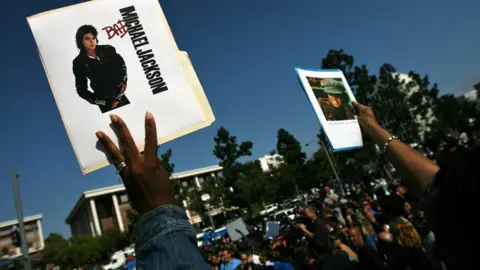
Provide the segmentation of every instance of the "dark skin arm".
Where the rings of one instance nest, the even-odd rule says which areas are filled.
[[[399,140],[393,140],[389,145],[387,151],[387,157],[392,164],[409,186],[411,187],[414,194],[421,196],[432,180],[440,169],[436,164],[406,144]],[[358,112],[358,119],[365,133],[379,145],[380,149],[383,149],[383,145],[392,135],[379,125],[371,108],[367,106],[354,102],[354,105]]]

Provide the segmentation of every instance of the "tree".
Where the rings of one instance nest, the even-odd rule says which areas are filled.
[[[175,164],[170,160],[172,155],[172,149],[169,148],[166,152],[160,155],[160,162],[161,164],[165,169],[169,177],[171,176],[174,170],[175,166]]]
[[[213,138],[215,143],[213,152],[216,157],[220,160],[219,165],[223,167],[221,179],[223,180],[226,188],[234,187],[239,174],[243,171],[243,165],[238,160],[242,157],[247,156],[251,156],[252,152],[253,143],[249,141],[238,143],[236,137],[231,135],[228,130],[222,127],[217,131],[217,135]],[[234,192],[228,192],[224,195],[226,200],[240,207],[248,206],[248,202],[243,200],[236,191]]]
[[[297,166],[300,166],[304,164],[306,158],[306,154],[302,150],[300,142],[291,134],[287,131],[282,128],[278,130],[277,137],[277,152],[282,156],[285,163]]]
[[[249,141],[238,143],[236,136],[231,136],[228,130],[222,127],[217,131],[217,136],[213,138],[215,144],[213,154],[220,160],[219,165],[223,167],[223,176],[226,182],[226,186],[231,186],[235,180],[236,175],[241,168],[241,165],[238,161],[239,158],[246,156],[251,156],[252,152],[253,143]]]
[[[304,181],[303,177],[306,154],[302,150],[301,144],[294,136],[284,129],[280,128],[277,133],[277,139],[276,150],[283,158],[284,163],[280,164],[280,166],[270,171],[270,175],[275,178],[278,184],[277,197],[284,198],[290,197],[296,192],[298,187],[304,186]]]
[[[51,233],[45,240],[45,246],[42,252],[43,256],[47,263],[49,263],[60,264],[62,260],[60,256],[62,251],[67,247],[68,247],[68,241],[61,235],[57,233]]]
[[[446,95],[439,97],[435,104],[434,109],[436,119],[431,126],[432,127],[429,136],[434,138],[443,139],[444,135],[454,133],[459,134],[465,131],[469,136],[475,130],[479,129],[479,123],[478,119],[480,115],[480,109],[477,102],[468,100],[463,97],[456,97],[452,95]]]
[[[243,201],[248,202],[249,209],[254,210],[257,206],[266,202],[270,202],[274,198],[276,190],[275,185],[270,184],[268,175],[264,173],[258,160],[253,161],[249,161],[244,164],[244,168],[240,174],[235,184],[235,189],[239,196]]]

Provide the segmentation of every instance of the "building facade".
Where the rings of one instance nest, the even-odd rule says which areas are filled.
[[[37,253],[43,249],[45,245],[44,240],[42,226],[42,214],[32,216],[24,217],[24,224],[26,236],[26,240],[29,254],[33,254]],[[15,258],[23,255],[22,254],[21,249],[13,245],[12,234],[19,226],[18,220],[12,220],[4,222],[0,222],[0,258]]]
[[[87,191],[82,194],[72,210],[67,217],[65,221],[70,227],[72,235],[83,234],[98,236],[108,230],[116,229],[122,231],[128,230],[129,221],[127,217],[127,213],[131,208],[130,201],[123,184]],[[204,180],[208,177],[217,177],[218,173],[222,170],[221,166],[216,165],[214,166],[206,167],[172,174],[171,181],[181,181],[181,188],[201,190]],[[192,223],[198,223],[202,219],[196,214],[191,214],[187,209],[187,215]]]
[[[266,172],[271,170],[269,169],[276,168],[281,165],[284,161],[283,162],[283,158],[281,155],[277,154],[269,155],[271,154],[267,154],[262,157],[258,158],[259,161],[262,169],[265,173]]]

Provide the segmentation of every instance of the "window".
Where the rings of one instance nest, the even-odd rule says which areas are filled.
[[[126,194],[124,194],[120,196],[120,202],[123,203],[127,203],[128,201],[128,195]]]

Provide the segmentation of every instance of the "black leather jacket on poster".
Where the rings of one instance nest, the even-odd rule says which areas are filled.
[[[114,47],[107,45],[97,45],[96,49],[97,59],[93,59],[86,55],[85,51],[81,51],[77,57],[73,61],[73,72],[75,76],[75,84],[78,95],[92,104],[95,104],[95,100],[112,100],[118,97],[121,93],[121,83],[127,83],[127,72],[125,63],[123,59],[116,51]],[[90,86],[94,93],[88,90],[88,80],[90,80]]]

